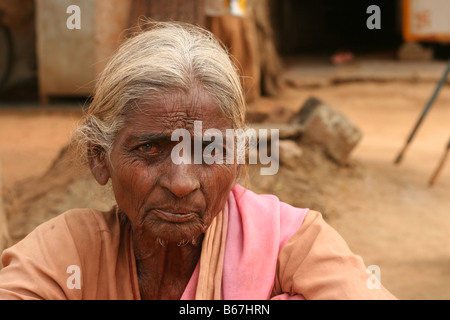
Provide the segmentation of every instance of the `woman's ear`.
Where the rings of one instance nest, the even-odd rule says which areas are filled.
[[[87,148],[88,148],[87,152],[90,169],[93,175],[97,182],[101,185],[105,185],[108,181],[110,177],[110,174],[106,158],[105,151],[102,147],[89,143]]]

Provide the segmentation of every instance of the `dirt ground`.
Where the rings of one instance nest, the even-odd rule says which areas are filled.
[[[273,192],[283,200],[295,205],[306,205],[323,212],[327,220],[346,240],[353,251],[362,256],[367,265],[379,265],[381,272],[381,282],[400,299],[450,299],[450,162],[446,164],[434,186],[429,187],[427,183],[441,156],[450,134],[450,85],[444,87],[412,143],[400,165],[394,166],[393,161],[408,136],[422,109],[435,87],[435,82],[403,81],[369,82],[365,81],[313,87],[286,87],[277,99],[263,98],[251,104],[250,110],[268,111],[274,108],[297,111],[309,96],[313,95],[340,111],[353,121],[363,132],[364,136],[353,152],[349,167],[340,167],[305,149],[305,161],[300,163],[298,169],[280,169],[279,175],[265,180],[255,177],[250,180],[251,188],[257,191]],[[41,195],[46,192],[45,180],[41,179],[58,155],[62,147],[66,145],[80,115],[79,106],[55,104],[46,108],[25,105],[14,109],[6,107],[0,108],[0,158],[2,162],[6,201],[10,202],[33,189],[42,189]],[[45,201],[37,202],[31,198],[27,200],[40,210],[32,210],[25,215],[11,209],[14,205],[8,207],[11,233],[19,237],[48,216],[37,218],[38,212],[49,211],[54,204],[46,195]],[[81,183],[77,188],[86,189]]]
[[[328,221],[347,241],[352,250],[363,257],[367,265],[378,265],[381,270],[381,282],[400,299],[450,299],[450,172],[449,158],[433,187],[429,187],[428,182],[441,157],[450,136],[450,89],[448,85],[442,89],[438,98],[430,110],[406,153],[400,166],[392,163],[408,137],[422,110],[435,88],[435,83],[388,82],[380,83],[351,83],[333,86],[289,92],[285,98],[297,102],[297,107],[311,95],[318,97],[348,116],[364,133],[363,138],[352,154],[351,168],[323,173],[321,184],[330,184],[329,188],[323,188],[324,207],[327,212]]]

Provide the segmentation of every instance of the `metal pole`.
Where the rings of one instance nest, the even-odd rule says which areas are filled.
[[[450,138],[449,140],[446,149],[438,165],[429,181],[429,186],[431,186],[434,184],[437,177],[443,167],[447,157],[449,153],[450,147]]]
[[[432,95],[428,101],[411,133],[406,142],[404,146],[398,155],[394,163],[399,164],[400,163],[407,148],[411,142],[415,134],[422,122],[426,114],[429,110],[437,96],[439,92],[446,80],[449,72],[450,70],[450,61],[449,59],[447,66],[447,67],[438,84],[435,90]]]

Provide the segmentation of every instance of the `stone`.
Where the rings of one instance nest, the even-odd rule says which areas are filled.
[[[362,131],[349,119],[346,116],[314,97],[310,97],[296,114],[291,118],[290,125],[303,125],[303,133],[301,139],[301,143],[319,145],[328,156],[339,164],[344,165],[348,164],[349,156],[352,151],[362,137]]]
[[[300,162],[300,158],[303,156],[303,152],[300,146],[293,140],[285,139],[287,140],[279,140],[279,157],[280,165],[288,167],[292,169],[297,168]]]
[[[258,137],[261,131],[268,133],[267,138],[270,141],[272,137],[270,134],[272,129],[277,129],[279,134],[278,138],[281,140],[284,139],[291,139],[295,140],[300,138],[302,134],[304,129],[302,125],[298,124],[274,123],[263,123],[261,124],[250,124],[247,129],[254,129]]]
[[[434,55],[434,51],[430,48],[426,48],[419,43],[413,42],[407,42],[402,44],[399,48],[397,53],[400,60],[422,60],[429,61],[433,59]]]

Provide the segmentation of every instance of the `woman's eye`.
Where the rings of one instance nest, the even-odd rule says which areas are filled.
[[[137,148],[138,150],[139,151],[143,153],[155,153],[159,150],[158,149],[155,145],[149,143],[141,145]]]
[[[224,161],[226,154],[225,150],[226,151],[223,147],[216,145],[209,145],[204,148],[203,149],[203,157],[206,159],[210,160],[215,160],[220,162]]]

